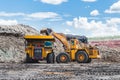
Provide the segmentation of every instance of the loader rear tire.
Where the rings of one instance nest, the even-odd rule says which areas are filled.
[[[56,60],[57,63],[66,63],[70,62],[70,58],[68,54],[66,53],[61,53],[57,55]]]
[[[47,63],[54,63],[54,57],[55,57],[54,53],[50,53],[48,54],[46,59]]]
[[[75,56],[76,61],[79,63],[87,63],[87,62],[89,58],[88,59],[88,54],[84,51],[78,51]]]

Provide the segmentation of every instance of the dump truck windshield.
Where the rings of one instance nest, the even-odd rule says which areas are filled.
[[[44,47],[52,47],[52,44],[54,44],[50,41],[45,41],[44,43]]]
[[[45,41],[41,40],[43,41],[39,40],[26,40],[25,42],[25,46],[26,48],[31,45],[31,46],[38,47],[49,47],[49,48],[53,46],[53,42],[51,41]]]

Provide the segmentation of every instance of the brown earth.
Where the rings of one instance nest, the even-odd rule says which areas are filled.
[[[120,63],[103,63],[105,62],[99,63],[101,62],[97,63],[91,62],[93,63],[85,64],[72,63],[66,64],[43,64],[45,63],[39,64],[41,63],[37,64],[15,64],[17,63],[12,64],[8,63],[9,64],[1,63],[0,64],[0,80],[120,80]]]
[[[105,61],[110,62],[120,62],[120,40],[107,40],[105,41],[93,41],[89,43],[92,45],[96,45],[99,49],[101,57],[100,61],[107,62]]]

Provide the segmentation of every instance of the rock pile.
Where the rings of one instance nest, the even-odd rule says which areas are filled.
[[[54,47],[53,46],[53,51],[55,54],[56,57],[59,53],[64,52],[65,52],[63,45],[57,38],[55,38]]]
[[[8,25],[10,26],[2,25],[0,27],[0,62],[19,62],[24,61],[26,54],[25,56],[25,52],[24,48],[25,46],[24,44],[24,40],[23,35],[28,34],[38,34],[38,31],[33,28],[26,25],[18,24],[20,25],[10,25],[12,26]]]
[[[100,52],[101,58],[100,60],[104,62],[107,62],[105,61],[110,62],[120,62],[120,48],[119,47],[117,48],[112,48],[105,46],[98,46]]]
[[[0,34],[17,34],[22,35],[27,34],[31,35],[29,34],[38,34],[38,31],[37,31],[33,28],[27,25],[19,24],[17,25],[0,25]]]

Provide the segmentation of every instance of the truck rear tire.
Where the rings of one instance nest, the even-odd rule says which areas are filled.
[[[90,63],[92,60],[90,57],[87,62],[88,63]]]
[[[75,56],[76,61],[79,63],[87,63],[87,62],[89,58],[88,59],[88,54],[84,51],[78,51]]]
[[[56,62],[59,63],[66,63],[70,62],[70,58],[68,54],[66,53],[62,53],[58,54],[58,56],[56,58]]]
[[[27,53],[26,56],[26,63],[32,63],[33,61]]]
[[[47,63],[54,63],[54,57],[55,57],[54,53],[50,53],[48,54],[46,59]]]

